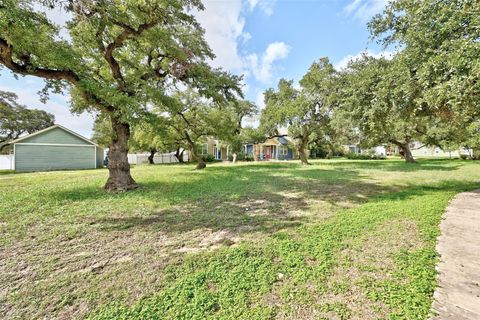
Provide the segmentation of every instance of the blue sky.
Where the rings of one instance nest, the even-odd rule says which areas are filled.
[[[206,31],[206,38],[217,57],[210,63],[216,67],[221,67],[237,74],[244,74],[244,92],[246,98],[263,107],[263,90],[275,86],[280,78],[299,80],[314,60],[327,55],[338,68],[346,65],[348,60],[366,51],[372,55],[382,54],[380,47],[370,40],[366,23],[376,13],[380,12],[388,0],[204,0],[206,10],[195,14]],[[39,100],[37,93],[42,87],[42,80],[31,77],[20,77],[18,81],[5,69],[0,72],[0,90],[12,91],[18,94],[20,102],[31,108],[41,108],[56,115],[56,122],[90,138],[94,116],[89,114],[73,115],[69,112],[69,95],[52,95],[47,104],[42,104]],[[53,12],[48,15],[59,24],[63,23],[65,18]]]

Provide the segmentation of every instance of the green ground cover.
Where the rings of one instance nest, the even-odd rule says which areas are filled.
[[[480,187],[480,164],[469,161],[447,160],[424,160],[410,166],[398,160],[369,161],[324,160],[303,168],[296,162],[210,165],[205,171],[194,171],[192,166],[141,166],[133,168],[133,175],[143,187],[130,193],[109,194],[100,190],[108,172],[103,170],[0,175],[0,317],[5,318],[58,318],[133,319],[362,319],[427,319],[435,283],[435,244],[442,212],[456,193]]]

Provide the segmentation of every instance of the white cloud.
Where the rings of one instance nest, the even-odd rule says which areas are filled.
[[[372,17],[376,14],[381,12],[385,7],[389,0],[351,0],[351,2],[343,8],[343,9],[347,16],[353,15],[359,19],[363,22],[367,22]]]
[[[269,44],[263,55],[259,58],[257,54],[251,54],[246,57],[250,69],[257,80],[264,83],[268,83],[271,81],[273,70],[273,64],[277,61],[283,59],[287,57],[290,51],[290,47],[283,42],[274,42]]]
[[[36,3],[34,5],[34,9],[39,12],[45,13],[48,19],[60,28],[59,36],[64,40],[70,41],[71,38],[67,30],[67,22],[71,20],[72,17],[70,13],[63,8],[57,7],[52,8]]]
[[[249,6],[250,4],[250,9],[253,10],[259,2],[259,0],[248,0]]]
[[[261,9],[267,16],[271,16],[273,13],[273,8],[276,1],[277,0],[248,0],[248,3],[251,11],[252,11],[257,7]]]
[[[393,57],[396,53],[395,51],[389,51],[375,52],[371,50],[368,49],[368,50],[360,52],[354,55],[348,55],[343,58],[339,61],[335,63],[334,62],[334,67],[338,70],[343,70],[347,68],[349,63],[349,62],[358,60],[360,58],[365,55],[376,58],[380,58],[383,57],[387,59],[392,59]]]
[[[253,36],[245,30],[245,17],[248,12],[258,8],[267,14],[273,12],[272,9],[275,1],[271,0],[236,0],[222,1],[208,0],[204,2],[205,10],[201,12],[196,12],[195,15],[199,22],[205,30],[205,37],[216,57],[210,64],[215,67],[220,67],[235,73],[242,74],[247,78],[252,76],[259,81],[268,84],[271,80],[275,62],[286,57],[290,49],[284,42],[275,42],[268,45],[267,49],[263,53],[247,52],[241,50],[241,45],[246,43]],[[244,94],[249,88],[249,86],[245,86]]]
[[[242,13],[243,7],[242,0],[216,1],[204,1],[205,10],[197,13],[195,15],[199,22],[205,30],[205,38],[216,56],[212,64],[214,67],[222,67],[233,72],[241,72],[243,69],[243,60],[239,52],[239,42],[247,41],[252,36],[244,31],[245,23],[245,19]]]

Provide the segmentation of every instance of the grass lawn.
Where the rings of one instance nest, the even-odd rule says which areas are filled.
[[[107,176],[107,170],[77,171],[0,175],[0,318],[12,318],[177,319],[427,319],[435,283],[435,244],[442,212],[455,194],[480,187],[480,163],[455,160],[424,160],[410,166],[398,160],[376,161],[324,160],[302,168],[298,163],[216,164],[195,172],[190,165],[156,166],[140,166],[133,168],[133,176],[143,187],[129,193],[109,194],[100,190]]]

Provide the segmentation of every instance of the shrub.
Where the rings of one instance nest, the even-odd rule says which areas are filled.
[[[245,152],[241,151],[237,153],[237,161],[241,161],[245,160],[246,155]],[[233,153],[229,154],[228,159],[229,161],[233,161],[233,154],[231,154]]]
[[[254,161],[254,156],[252,154],[248,154],[242,151],[237,154],[237,161]],[[231,153],[228,157],[229,162],[230,161],[233,161],[233,156]]]
[[[206,162],[215,162],[216,160],[214,156],[210,154],[209,154],[202,156],[202,159]]]
[[[466,160],[468,157],[469,156],[465,154],[461,154],[460,157],[462,160]]]
[[[254,161],[254,156],[252,154],[249,154],[245,155],[245,161]]]
[[[327,157],[328,153],[328,151],[320,147],[314,148],[316,149],[311,150],[310,154],[310,158],[315,158],[324,159]]]

